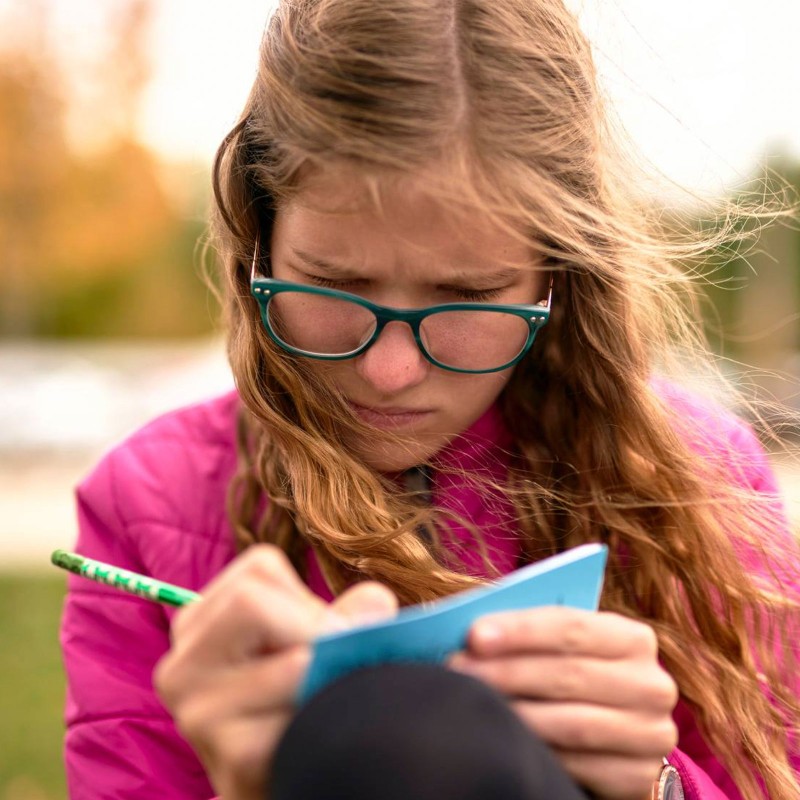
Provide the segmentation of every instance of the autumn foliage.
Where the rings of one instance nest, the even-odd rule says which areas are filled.
[[[64,77],[70,74],[70,50],[48,38],[49,6],[40,4],[26,14],[27,34],[0,44],[0,336],[172,336],[202,333],[213,328],[214,309],[198,273],[197,241],[204,231],[202,193],[191,209],[182,206],[168,187],[176,169],[167,172],[154,154],[136,138],[136,109],[148,75],[146,33],[150,10],[149,0],[126,0],[109,19],[108,45],[104,63],[92,66],[95,104],[76,109],[75,87]],[[83,113],[80,128],[91,133],[90,143],[70,135],[70,118]]]

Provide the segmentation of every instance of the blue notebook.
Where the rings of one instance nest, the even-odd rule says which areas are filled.
[[[607,555],[607,546],[598,544],[586,544],[527,566],[508,575],[489,586],[467,591],[430,604],[404,608],[391,620],[317,638],[313,646],[313,658],[298,697],[302,704],[330,682],[356,669],[388,662],[441,662],[452,653],[464,648],[469,629],[478,618],[489,613],[553,605],[566,606],[587,610],[597,610]]]

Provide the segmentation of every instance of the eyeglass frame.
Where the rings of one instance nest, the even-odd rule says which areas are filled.
[[[547,298],[535,304],[499,304],[468,302],[440,304],[420,309],[399,309],[376,304],[357,295],[332,288],[307,285],[270,277],[258,276],[256,270],[260,254],[260,240],[256,239],[250,278],[250,289],[259,306],[261,319],[269,336],[281,349],[294,355],[328,361],[342,361],[357,357],[367,351],[377,340],[387,324],[394,321],[404,322],[409,325],[419,350],[429,363],[448,371],[466,374],[487,374],[501,371],[514,366],[521,361],[531,348],[539,331],[549,320],[552,303],[553,283],[553,272],[550,273]],[[425,318],[436,313],[478,310],[508,313],[523,319],[528,323],[528,335],[525,343],[516,357],[501,366],[490,369],[469,370],[451,366],[438,361],[427,350],[420,336],[420,325]],[[368,310],[375,316],[377,325],[371,336],[354,350],[344,354],[317,354],[296,348],[283,341],[274,330],[269,320],[268,307],[271,300],[278,294],[290,291],[323,296],[354,303]]]

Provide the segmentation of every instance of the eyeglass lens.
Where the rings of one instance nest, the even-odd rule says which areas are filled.
[[[442,311],[428,316],[420,324],[420,337],[429,355],[440,363],[457,369],[474,370],[490,370],[504,365],[515,359],[527,342],[529,330],[528,322],[521,317],[499,310]],[[285,344],[308,355],[346,355],[355,351],[371,338],[377,325],[377,319],[370,310],[348,300],[301,292],[286,291],[275,295],[268,304],[268,320],[275,335]]]

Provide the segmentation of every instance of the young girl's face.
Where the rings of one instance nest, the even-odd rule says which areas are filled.
[[[340,171],[327,173],[301,191],[276,213],[271,244],[272,277],[294,282],[343,290],[382,305],[400,308],[420,308],[449,302],[536,303],[546,296],[546,273],[537,269],[530,247],[511,234],[487,223],[478,212],[455,214],[425,193],[420,182],[410,180],[384,187],[382,214],[365,200],[365,191],[356,174]],[[403,444],[390,444],[374,437],[351,443],[358,454],[373,468],[387,472],[403,470],[425,460],[466,429],[497,399],[512,370],[483,374],[467,374],[448,371],[432,365],[419,350],[408,324],[390,321],[370,349],[355,358],[343,361],[311,361],[312,367],[325,375],[343,394],[359,416],[370,425],[402,435]]]

